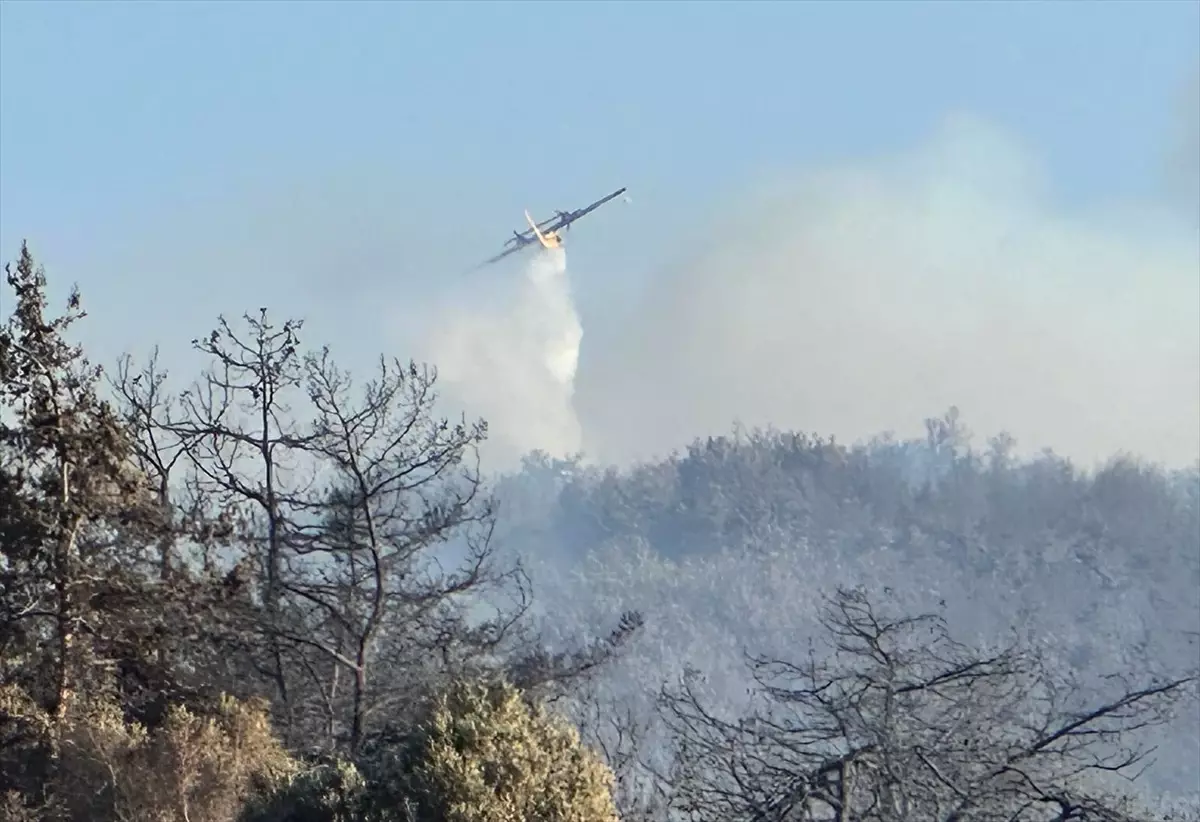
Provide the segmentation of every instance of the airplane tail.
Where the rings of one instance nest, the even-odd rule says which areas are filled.
[[[525,214],[528,223],[542,246],[547,249],[551,249],[556,248],[558,244],[553,242],[545,235],[541,232],[536,223],[526,209]]]

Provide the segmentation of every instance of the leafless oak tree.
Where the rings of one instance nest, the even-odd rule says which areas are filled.
[[[982,655],[953,640],[944,622],[935,615],[888,618],[879,615],[862,592],[842,590],[830,601],[821,621],[832,646],[823,658],[814,651],[801,663],[758,657],[751,664],[764,706],[745,719],[730,720],[706,711],[694,680],[664,694],[665,716],[679,740],[683,773],[673,797],[677,808],[693,819],[756,822],[903,822],[920,819],[935,822],[1065,822],[1070,819],[1115,822],[1145,818],[1101,788],[1104,774],[1132,776],[1149,751],[1138,740],[1139,731],[1166,722],[1194,679],[1134,684],[1114,680],[1112,697],[1083,706],[1069,680],[1045,666],[1033,650],[1012,646]]]
[[[307,448],[320,464],[322,489],[300,507],[290,542],[284,588],[297,617],[284,632],[320,691],[329,733],[356,750],[371,719],[392,714],[412,694],[402,683],[432,665],[452,669],[498,645],[528,602],[526,578],[517,566],[499,567],[492,550],[493,506],[483,489],[475,447],[487,432],[483,424],[454,423],[433,415],[436,372],[410,363],[380,359],[374,378],[357,387],[324,349],[305,358],[305,389],[316,413]],[[507,596],[513,607],[476,620],[468,620],[466,604],[485,594]]]
[[[222,319],[210,335],[193,343],[211,362],[194,385],[173,398],[165,390],[165,376],[152,361],[137,374],[126,360],[116,381],[129,424],[139,432],[138,457],[160,484],[160,498],[179,530],[172,548],[162,547],[162,567],[180,563],[178,540],[190,541],[214,575],[223,560],[226,601],[208,628],[220,644],[248,658],[263,680],[289,743],[357,749],[371,721],[386,718],[407,699],[405,685],[480,660],[500,643],[528,605],[528,583],[518,566],[499,567],[492,548],[493,506],[479,479],[477,445],[486,437],[486,425],[437,417],[435,370],[381,358],[372,379],[357,385],[325,349],[306,353],[300,349],[300,321],[275,325],[263,311],[236,327]]]

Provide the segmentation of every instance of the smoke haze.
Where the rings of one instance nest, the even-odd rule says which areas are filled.
[[[929,144],[906,156],[777,178],[704,234],[712,238],[659,277],[646,300],[623,318],[622,345],[582,352],[577,399],[587,452],[619,462],[680,446],[694,436],[727,431],[735,420],[820,432],[848,441],[887,430],[908,434],[955,403],[980,436],[1008,430],[1025,450],[1047,447],[1088,464],[1124,449],[1175,464],[1192,462],[1200,451],[1200,256],[1194,229],[1147,204],[1079,214],[1053,204],[1037,164],[1013,140],[983,123],[962,116],[950,119]]]
[[[490,425],[489,466],[501,470],[534,447],[559,455],[583,450],[593,459],[620,463],[664,453],[698,436],[727,432],[735,422],[814,431],[851,441],[889,430],[909,436],[928,418],[956,404],[980,438],[1008,430],[1025,453],[1048,447],[1087,465],[1125,449],[1178,466],[1200,456],[1200,247],[1190,215],[1162,204],[1131,203],[1084,211],[1057,204],[1035,159],[1007,134],[971,117],[956,116],[915,151],[879,160],[777,175],[730,206],[716,226],[699,226],[682,257],[657,275],[638,302],[619,315],[593,317],[602,346],[580,350],[582,335],[561,252],[533,256],[522,279],[473,304],[456,293],[430,326],[426,356],[440,368],[444,394]],[[1177,142],[1173,152],[1185,183],[1190,149]]]

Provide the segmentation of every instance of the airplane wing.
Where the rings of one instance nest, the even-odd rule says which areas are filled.
[[[507,256],[523,249],[525,245],[519,245],[511,247],[488,259],[478,264],[478,267],[489,265],[499,261]]]
[[[537,236],[564,228],[577,220],[624,193],[627,189],[623,187],[614,192],[581,209],[569,212],[558,212],[555,216],[534,224],[527,211],[526,216],[531,227],[521,232],[515,232],[505,243],[505,250],[478,265],[483,266],[492,264],[539,240],[545,245],[545,240]]]
[[[627,189],[623,186],[622,188],[608,195],[581,209],[573,211],[561,217],[559,223],[551,228],[556,231],[569,225],[589,213],[624,193]]]

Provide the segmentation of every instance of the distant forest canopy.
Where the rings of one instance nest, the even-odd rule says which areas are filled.
[[[849,446],[815,435],[768,429],[698,439],[680,453],[622,470],[536,453],[497,485],[503,542],[528,560],[548,623],[563,626],[564,642],[615,609],[637,609],[648,620],[638,675],[670,679],[683,666],[739,668],[742,650],[782,649],[814,634],[813,604],[835,585],[865,585],[916,612],[930,609],[945,614],[956,637],[1000,643],[1016,631],[1075,672],[1082,685],[1100,690],[1111,672],[1135,670],[1169,676],[1195,667],[1200,659],[1200,465],[1171,470],[1124,453],[1089,471],[1050,451],[1020,460],[1013,439],[1003,433],[978,446],[955,408],[925,422],[925,437],[902,441],[888,436]],[[1146,778],[1155,789],[1196,795],[1200,780],[1200,711],[1194,709],[1166,734]],[[616,698],[631,700],[640,685],[614,678]],[[722,680],[728,693],[743,693],[748,684],[741,674]],[[641,692],[648,710],[653,694]]]
[[[553,820],[752,822],[939,819],[1141,822],[1153,817],[1111,799],[1144,764],[1140,799],[1187,798],[1200,821],[1200,707],[1193,678],[1200,663],[1200,465],[1173,471],[1124,454],[1089,472],[1051,453],[1020,459],[1003,433],[977,447],[955,408],[927,421],[925,437],[845,445],[814,435],[764,429],[696,440],[683,452],[621,470],[533,452],[519,471],[486,482],[475,457],[487,423],[438,417],[434,372],[415,363],[382,359],[357,380],[324,348],[308,348],[299,321],[276,322],[262,309],[192,341],[210,367],[176,393],[153,354],[99,369],[66,340],[84,305],[74,292],[63,315],[48,316],[44,275],[26,248],[8,276],[0,356],[0,820],[165,820],[192,801],[213,822],[281,822],[285,819],[441,822],[461,802],[494,803],[483,822],[538,808]],[[502,770],[506,739],[553,756],[532,757],[517,778],[524,794],[502,798],[480,774]],[[146,764],[191,757],[203,779]],[[458,728],[487,728],[464,750]]]
[[[1105,586],[1136,578],[1179,591],[1198,589],[1200,569],[1200,462],[1188,469],[1169,470],[1127,454],[1116,455],[1098,470],[1086,471],[1049,451],[1025,461],[1013,456],[1015,441],[1005,433],[990,438],[983,449],[976,448],[956,408],[925,421],[926,437],[902,442],[887,435],[850,447],[819,436],[767,429],[695,440],[683,453],[621,471],[539,453],[528,455],[520,472],[502,478],[497,485],[506,523],[516,527],[527,521],[542,522],[540,552],[586,552],[613,540],[637,538],[665,558],[680,559],[769,542],[782,534],[795,543],[822,543],[849,558],[885,549],[907,554],[935,553],[952,565],[987,574],[1019,557],[1029,576],[1079,565]]]

